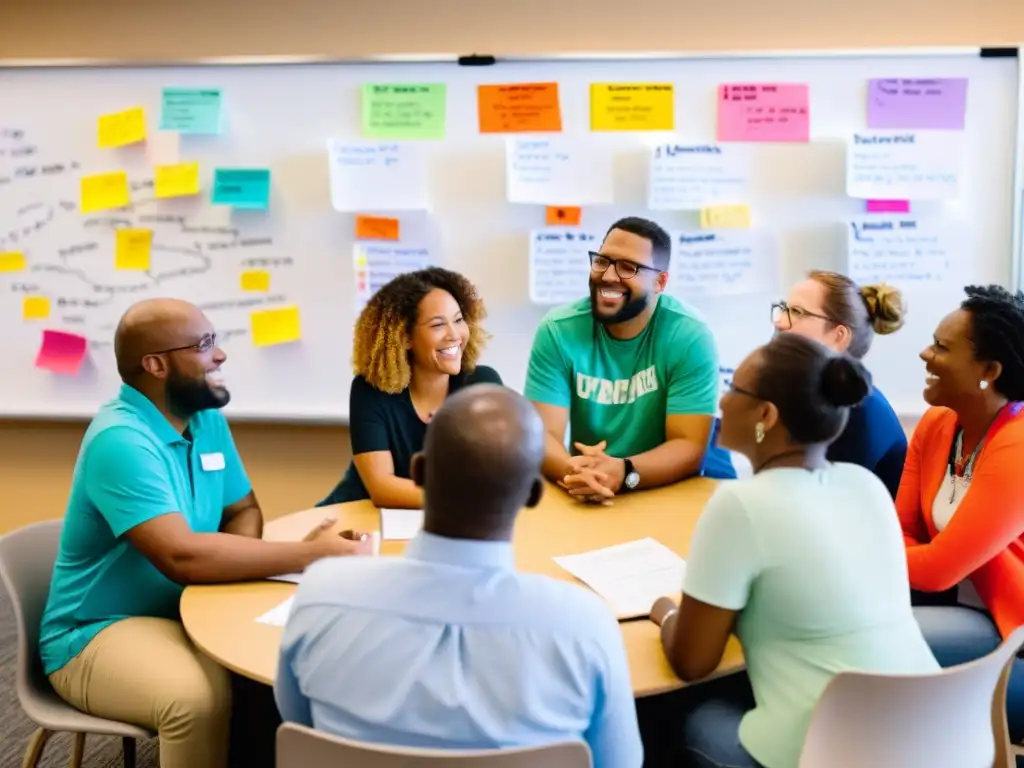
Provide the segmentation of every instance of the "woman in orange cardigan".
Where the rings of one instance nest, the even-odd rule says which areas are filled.
[[[1024,620],[1024,378],[1024,293],[1013,294],[998,286],[970,287],[960,308],[944,318],[935,332],[933,343],[920,354],[928,373],[923,397],[931,405],[912,436],[896,503],[905,540],[911,586],[917,590],[934,593],[957,587],[957,606],[915,608],[919,623],[941,666],[963,663],[989,653]],[[1010,734],[1017,744],[1024,736],[1024,661],[1018,659],[1010,681],[1007,700]]]

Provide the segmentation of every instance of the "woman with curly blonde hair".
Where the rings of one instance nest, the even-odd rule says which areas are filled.
[[[905,311],[901,291],[888,284],[860,286],[848,277],[836,272],[816,270],[809,273],[806,279],[793,286],[786,299],[773,305],[773,321],[777,332],[792,332],[821,342],[835,351],[848,354],[859,361],[868,353],[875,335],[891,334],[903,327]],[[886,486],[894,499],[898,490],[907,451],[906,433],[889,402],[875,386],[861,404],[851,409],[846,427],[829,447],[827,457],[831,461],[857,464],[871,470]]]
[[[377,507],[422,508],[423,492],[410,478],[411,457],[422,449],[428,423],[449,394],[475,383],[502,384],[499,374],[490,367],[476,365],[488,336],[480,325],[487,313],[474,285],[464,276],[445,269],[434,267],[397,276],[375,293],[361,312],[354,328],[353,366],[355,375],[350,389],[350,430],[353,460],[339,484],[318,506],[370,498]]]

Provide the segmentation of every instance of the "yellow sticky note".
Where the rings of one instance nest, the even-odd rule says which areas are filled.
[[[118,229],[116,235],[115,269],[126,270],[147,271],[150,267],[153,231],[144,229]]]
[[[701,208],[701,227],[707,229],[743,229],[750,228],[751,224],[750,210],[748,205],[720,205]]]
[[[50,301],[48,297],[44,296],[25,296],[23,299],[23,319],[28,320],[47,319],[50,315]]]
[[[101,116],[98,121],[98,147],[103,148],[113,148],[137,143],[146,140],[146,123],[144,107],[138,107],[118,112]]]
[[[21,271],[27,268],[25,256],[22,252],[0,252],[0,273]]]
[[[270,290],[270,281],[271,277],[269,271],[265,270],[247,270],[242,273],[240,279],[242,291],[255,291],[266,292]]]
[[[166,198],[195,195],[200,193],[199,168],[199,162],[193,162],[173,165],[157,166],[155,170],[155,194],[157,198]]]
[[[124,207],[130,204],[129,186],[126,172],[121,171],[82,177],[80,183],[80,209],[82,213],[89,213],[116,208]]]
[[[674,87],[672,83],[593,83],[591,87],[591,131],[674,131]]]
[[[250,316],[253,343],[257,346],[262,347],[294,342],[301,340],[301,327],[298,307],[287,307],[254,311]]]

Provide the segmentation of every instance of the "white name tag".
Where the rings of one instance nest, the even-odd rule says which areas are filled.
[[[200,454],[202,469],[207,472],[214,471],[219,471],[225,469],[225,460],[222,453],[219,452],[215,453]]]

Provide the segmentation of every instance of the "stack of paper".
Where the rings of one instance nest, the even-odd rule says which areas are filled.
[[[646,616],[657,599],[666,596],[678,599],[681,592],[685,575],[685,561],[654,538],[646,538],[584,553],[554,558],[555,562],[586,584],[608,602],[619,619],[628,619]]]
[[[381,539],[386,540],[409,540],[415,537],[423,527],[424,512],[422,509],[403,509],[381,508]]]
[[[288,619],[294,598],[290,597],[261,616],[257,617],[255,622],[277,627],[284,627]]]

